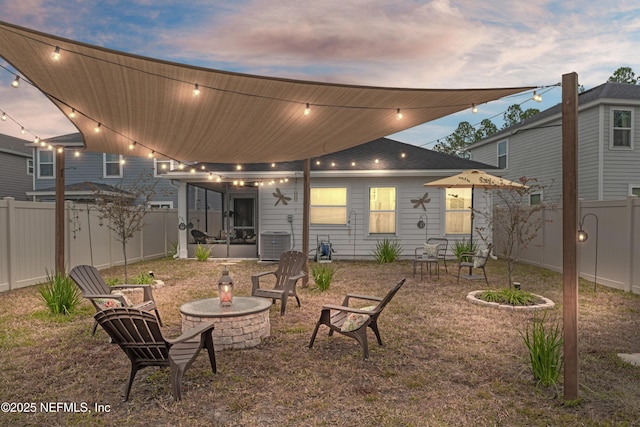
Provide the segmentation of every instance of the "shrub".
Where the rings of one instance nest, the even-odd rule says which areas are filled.
[[[179,242],[176,240],[170,242],[170,246],[171,246],[168,252],[169,254],[169,256],[173,257],[177,255],[178,253],[179,246]]]
[[[140,273],[132,278],[130,282],[130,284],[146,284],[150,285],[154,283],[154,278],[150,275],[147,273]]]
[[[538,303],[537,298],[528,292],[516,289],[502,289],[497,291],[493,290],[485,291],[476,295],[476,298],[489,302],[495,302],[501,304],[507,304],[517,306],[523,306],[532,305]]]
[[[397,240],[390,240],[385,238],[383,241],[377,241],[376,248],[373,253],[374,258],[380,263],[387,263],[397,261],[402,252],[402,247]]]
[[[476,253],[477,249],[476,243],[470,241],[466,241],[466,239],[455,241],[453,247],[453,251],[457,259],[461,261],[461,255],[464,253]],[[463,261],[470,261],[470,259],[464,259]]]
[[[557,323],[552,325],[546,325],[546,311],[542,318],[535,316],[533,322],[533,326],[530,332],[528,325],[525,334],[520,332],[525,344],[529,351],[531,365],[534,377],[537,381],[537,383],[547,387],[556,384],[562,367],[562,351],[563,341],[561,332]]]
[[[197,259],[197,260],[202,262],[207,260],[208,259],[210,255],[211,249],[207,247],[200,244],[198,244],[195,249],[195,255]]]
[[[335,269],[329,264],[325,263],[321,263],[319,264],[315,264],[311,266],[311,273],[317,287],[320,291],[324,291],[328,290],[333,277],[335,273]]]
[[[41,297],[52,314],[57,314],[68,315],[73,313],[81,300],[81,294],[78,288],[71,278],[64,274],[57,273],[53,276],[47,273],[47,282],[38,288]]]

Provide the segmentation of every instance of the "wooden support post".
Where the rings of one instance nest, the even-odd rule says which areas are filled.
[[[578,111],[578,78],[577,73],[563,74],[562,83],[562,162],[563,180],[562,184],[563,198],[563,286],[564,374],[564,401],[578,399],[578,345],[577,332],[578,290],[577,245],[577,159]]]
[[[307,287],[309,283],[309,252],[310,230],[310,169],[311,159],[305,159],[304,161],[303,208],[302,252],[307,256],[304,268],[303,269],[306,275],[302,280],[302,287]]]
[[[65,158],[64,147],[58,145],[55,149],[55,165],[56,171],[55,175],[56,179],[55,190],[55,273],[63,275],[66,274],[64,253],[65,247],[65,210],[64,206],[65,192],[65,180],[64,176],[65,164]]]

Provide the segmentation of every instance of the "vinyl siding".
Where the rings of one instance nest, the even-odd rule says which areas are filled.
[[[387,236],[391,239],[398,239],[403,247],[403,257],[413,257],[415,248],[422,247],[427,237],[448,237],[452,246],[452,241],[469,236],[443,236],[444,225],[443,214],[445,209],[442,202],[445,189],[423,186],[427,179],[414,177],[341,178],[312,178],[311,187],[347,187],[347,215],[348,223],[344,225],[310,225],[309,246],[312,251],[316,249],[318,236],[329,235],[333,247],[336,251],[334,259],[370,258],[377,242],[386,236],[368,234],[368,196],[370,187],[394,187],[398,190],[396,194],[397,230],[396,236]],[[282,184],[261,188],[259,196],[259,219],[261,232],[282,231],[292,233],[292,225],[287,222],[287,214],[293,214],[293,237],[294,249],[301,250],[303,195],[302,179]],[[272,195],[277,187],[282,193],[291,199],[285,207],[281,202],[275,205],[277,199]],[[420,206],[414,208],[411,200],[421,198],[426,192],[431,201],[425,203],[426,211]],[[483,209],[487,201],[476,192],[476,208]],[[426,229],[417,228],[418,220],[425,219],[422,215],[426,215]],[[477,224],[481,224],[481,219],[477,217]]]
[[[27,201],[26,192],[31,190],[33,183],[33,177],[27,174],[27,157],[20,155],[4,152],[0,152],[0,199],[7,197],[12,197],[16,200]]]
[[[610,131],[611,127],[610,114],[612,108],[628,108],[621,104],[610,104],[605,106],[603,116],[603,157],[604,163],[603,186],[605,198],[609,200],[622,199],[628,196],[628,192],[629,184],[640,184],[640,109],[632,107],[633,113],[633,150],[628,150],[610,149]]]

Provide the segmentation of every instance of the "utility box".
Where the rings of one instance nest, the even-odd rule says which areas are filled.
[[[278,261],[282,253],[290,250],[291,244],[291,234],[283,231],[266,231],[261,233],[260,238],[260,261]]]

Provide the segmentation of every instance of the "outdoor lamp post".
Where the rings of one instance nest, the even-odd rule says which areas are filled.
[[[232,279],[229,275],[228,271],[227,266],[223,266],[222,275],[218,281],[218,290],[220,302],[220,306],[232,306],[233,290],[233,283]]]
[[[597,282],[597,274],[598,252],[598,231],[599,227],[598,222],[598,216],[592,213],[588,213],[584,215],[579,223],[579,228],[577,238],[579,243],[585,242],[588,238],[587,232],[583,229],[583,225],[587,216],[594,216],[596,224],[595,239],[595,256],[594,279],[594,291],[596,290]]]

